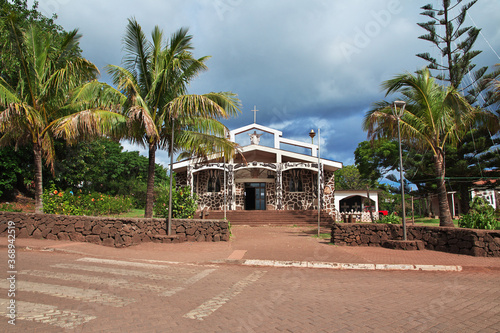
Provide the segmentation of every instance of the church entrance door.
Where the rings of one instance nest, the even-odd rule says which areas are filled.
[[[245,183],[245,210],[266,210],[266,183]]]

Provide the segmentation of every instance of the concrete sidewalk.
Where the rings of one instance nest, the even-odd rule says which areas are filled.
[[[15,239],[17,249],[56,251],[63,251],[71,253],[115,259],[152,260],[191,263],[227,263],[261,265],[311,267],[319,263],[338,269],[347,268],[351,265],[355,268],[385,267],[389,269],[398,269],[393,265],[399,265],[403,268],[412,265],[443,266],[455,266],[461,269],[488,270],[500,270],[500,258],[486,258],[452,254],[434,251],[404,251],[373,247],[355,247],[337,246],[329,244],[329,239],[319,239],[312,236],[317,234],[316,229],[296,227],[271,227],[265,226],[259,227],[233,226],[232,230],[233,236],[229,242],[193,243],[169,244],[145,243],[126,248],[112,248],[88,243],[22,238]],[[0,247],[6,248],[8,243],[6,237],[0,237]],[[341,266],[333,264],[349,264]]]

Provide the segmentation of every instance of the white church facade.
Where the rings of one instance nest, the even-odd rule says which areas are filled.
[[[318,145],[284,138],[281,131],[254,123],[229,132],[229,140],[236,143],[236,135],[250,136],[246,145],[240,145],[239,151],[228,163],[224,163],[221,156],[215,156],[208,160],[190,159],[174,163],[173,170],[175,174],[177,186],[190,186],[191,190],[199,196],[199,209],[222,210],[318,210],[318,192],[320,196],[321,208],[333,216],[337,210],[335,204],[335,190],[334,171],[342,167],[342,163],[318,157]],[[261,135],[267,135],[267,141],[272,137],[272,142],[266,146],[260,143]],[[300,153],[285,149],[292,146],[307,153]],[[320,179],[318,188],[318,174]]]

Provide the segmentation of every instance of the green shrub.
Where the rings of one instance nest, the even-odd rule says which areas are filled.
[[[172,207],[172,218],[193,218],[197,208],[197,202],[198,198],[196,194],[191,195],[190,187],[183,187],[178,189],[173,188]],[[154,215],[158,217],[162,217],[164,218],[168,217],[169,195],[168,189],[164,188],[157,192],[157,196],[154,205]]]
[[[475,197],[470,204],[470,209],[468,213],[460,218],[459,223],[459,227],[463,228],[480,229],[490,229],[488,230],[500,229],[500,224],[496,218],[494,209],[484,199],[480,197]]]
[[[118,214],[128,211],[133,208],[133,199],[129,197],[117,196],[112,196],[99,193],[84,193],[80,190],[75,193],[72,191],[65,191],[57,190],[55,186],[51,186],[50,190],[45,190],[43,196],[43,212],[49,214],[99,216],[105,215]]]
[[[401,223],[401,219],[394,213],[388,214],[390,215],[385,216],[377,221],[377,223],[394,224],[399,224]]]

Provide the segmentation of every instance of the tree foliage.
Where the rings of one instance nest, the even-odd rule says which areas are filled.
[[[347,165],[340,169],[336,170],[334,174],[335,176],[335,190],[365,190],[371,186],[370,182],[362,177],[358,169],[355,165]]]
[[[401,137],[407,145],[422,151],[430,150],[434,158],[435,177],[438,182],[438,191],[440,210],[440,226],[453,226],[450,213],[445,182],[444,148],[446,144],[452,145],[457,143],[471,125],[481,116],[487,117],[485,113],[472,107],[453,86],[442,87],[431,77],[428,69],[424,69],[416,76],[409,74],[398,75],[393,79],[385,81],[382,85],[386,91],[386,95],[399,92],[406,103],[406,108],[400,118]],[[399,122],[392,112],[392,104],[385,101],[374,103],[374,108],[366,113],[364,124],[364,129],[368,131],[368,135],[373,139],[384,137],[395,138],[398,132]]]
[[[358,144],[358,146],[354,152],[356,165],[362,178],[369,180],[372,184],[384,177],[387,173],[396,169],[398,165],[399,157],[399,152],[398,141],[387,139],[379,139],[381,140],[369,141],[364,141]]]
[[[16,154],[13,147],[6,147],[1,149],[0,150],[0,197],[7,199],[13,198],[14,191],[17,187],[18,181],[23,173],[23,166],[21,163],[21,158],[20,154]]]
[[[31,143],[33,148],[35,175],[35,212],[42,212],[42,157],[51,168],[54,160],[54,153],[52,127],[54,121],[77,110],[68,107],[68,97],[74,88],[86,81],[95,78],[98,72],[96,66],[80,56],[79,42],[80,36],[76,30],[63,34],[62,38],[51,31],[46,31],[39,25],[35,23],[30,24],[26,29],[19,25],[17,14],[13,12],[1,17],[1,23],[8,33],[9,38],[12,42],[14,54],[20,62],[18,78],[16,87],[11,85],[4,79],[0,77],[0,132],[2,136],[0,140],[0,145],[8,145],[13,143],[17,146],[24,145]]]
[[[500,69],[495,70],[488,73],[488,65],[477,69],[473,59],[482,52],[478,50],[473,50],[473,46],[480,32],[479,28],[470,26],[462,27],[466,19],[468,10],[478,1],[476,0],[464,3],[460,0],[442,0],[438,8],[434,8],[434,4],[428,4],[422,7],[422,15],[430,19],[430,21],[418,24],[428,32],[419,38],[429,41],[439,50],[441,59],[437,59],[428,53],[421,53],[416,55],[429,62],[428,66],[438,78],[452,85],[461,91],[471,105],[479,106],[485,109],[490,109],[498,103],[499,99],[489,83],[492,79],[500,74]],[[485,177],[485,171],[496,165],[500,165],[500,154],[497,147],[500,142],[494,133],[499,130],[476,125],[469,128],[469,132],[463,136],[456,146],[445,146],[447,174],[450,178],[449,182],[450,190],[458,190],[461,204],[463,211],[468,212],[469,190],[475,180]],[[424,170],[420,170],[418,178],[423,179],[427,178]],[[498,123],[500,114],[497,109],[497,117],[494,121]],[[499,175],[488,172],[490,177]],[[427,159],[427,164],[432,160]]]
[[[144,207],[148,165],[148,158],[140,155],[137,151],[130,152],[124,151],[120,143],[112,140],[103,138],[70,146],[66,145],[62,142],[57,143],[57,157],[54,167],[55,171],[53,177],[46,177],[45,184],[53,183],[58,189],[70,189],[74,191],[81,189],[87,192],[98,192],[110,195],[134,195],[140,207]],[[167,170],[162,166],[156,163],[155,170],[155,186],[165,186],[167,179]]]
[[[185,28],[178,29],[166,42],[162,30],[156,25],[149,41],[141,28],[135,19],[129,19],[124,40],[125,55],[123,59],[122,67],[113,65],[107,67],[116,88],[95,81],[88,84],[78,91],[73,100],[87,109],[85,113],[68,117],[57,124],[56,129],[59,135],[69,140],[85,135],[89,127],[96,128],[96,135],[105,132],[115,137],[126,138],[148,149],[149,163],[145,217],[152,217],[154,193],[154,168],[156,151],[160,149],[186,151],[198,156],[222,151],[231,156],[235,146],[226,139],[227,128],[218,120],[238,114],[240,101],[230,92],[199,95],[187,95],[187,86],[198,74],[207,69],[205,63],[208,57],[194,58],[192,51],[192,37]],[[171,141],[174,132],[174,142]]]
[[[39,26],[43,30],[51,33],[58,38],[63,38],[63,29],[54,23],[55,15],[52,19],[44,16],[37,10],[38,4],[36,1],[30,9],[26,0],[15,0],[11,1],[5,0],[0,0],[0,31],[0,77],[6,81],[12,87],[17,87],[19,80],[19,74],[21,62],[17,52],[16,39],[12,36],[10,27],[5,19],[9,17],[14,18],[17,26],[21,31],[26,31],[28,27],[34,24]]]
[[[482,229],[490,229],[488,230],[500,229],[500,224],[497,220],[495,216],[495,212],[492,206],[487,203],[483,198],[479,197],[474,197],[470,205],[471,207],[470,211],[462,217],[459,221],[459,226],[463,228]]]
[[[472,99],[468,101],[473,105],[480,91],[484,89],[484,85],[481,81],[481,79],[488,69],[487,65],[473,72],[476,66],[472,61],[482,51],[476,50],[472,50],[474,44],[480,32],[479,28],[470,26],[466,27],[462,27],[466,19],[468,10],[478,1],[475,0],[462,4],[462,0],[442,0],[440,8],[434,8],[434,4],[428,4],[422,7],[424,11],[420,14],[430,19],[430,21],[417,24],[428,32],[418,38],[431,42],[439,50],[441,58],[446,61],[438,60],[430,55],[430,53],[421,53],[416,55],[429,62],[428,68],[437,71],[436,79],[448,82],[456,88],[464,92],[464,95],[468,94]],[[471,80],[470,84],[461,86],[463,82],[470,73]],[[441,35],[440,31],[445,31]]]

